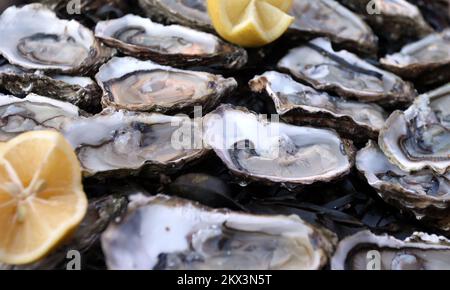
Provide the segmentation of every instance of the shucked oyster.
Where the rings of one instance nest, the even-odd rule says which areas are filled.
[[[142,61],[128,57],[114,58],[106,64],[101,67],[99,72],[96,76],[97,81],[103,89],[104,93],[102,102],[104,106],[109,106],[136,111],[181,112],[194,112],[194,106],[202,106],[202,110],[207,111],[212,109],[220,102],[221,98],[231,93],[237,86],[237,82],[232,78],[226,79],[221,76],[202,72],[182,70],[159,65],[149,61]]]
[[[0,17],[0,34],[2,38],[0,45],[0,53],[11,63],[27,69],[33,69],[68,74],[83,74],[93,70],[112,55],[113,51],[102,46],[95,38],[92,32],[77,22],[58,19],[54,12],[39,4],[31,4],[21,8],[13,7],[8,8]]]
[[[355,98],[364,102],[375,102],[390,105],[410,103],[416,95],[414,88],[410,83],[405,82],[395,75],[377,68],[353,54],[343,50],[337,52],[333,50],[330,41],[321,37],[310,42],[305,45],[294,49],[278,63],[279,68],[289,71],[297,78],[307,82],[317,89],[322,90],[333,91],[344,97]]]
[[[270,122],[262,117],[245,110],[236,108],[230,105],[223,105],[204,118],[204,142],[211,147],[233,173],[246,179],[263,181],[269,183],[279,183],[289,188],[321,181],[328,181],[338,178],[347,174],[353,165],[354,157],[354,150],[350,141],[341,140],[335,132],[330,130],[301,127],[275,122]]]
[[[450,206],[450,171],[445,175],[441,175],[427,169],[412,173],[406,172],[389,162],[387,158],[379,148],[377,144],[371,141],[368,145],[357,154],[356,165],[359,171],[363,173],[371,186],[375,188],[381,197],[386,201],[406,210],[411,211],[420,219],[425,216],[429,219],[440,219],[447,215],[448,209]]]
[[[407,1],[403,0],[338,0],[342,3],[346,5],[364,17],[364,18],[373,28],[373,29],[389,42],[393,44],[399,43],[401,44],[407,42],[412,39],[415,40],[433,32],[433,30],[424,19],[419,9]]]
[[[391,236],[386,235],[378,236],[368,231],[363,231],[341,241],[331,261],[331,268],[334,270],[450,270],[450,241],[441,236],[431,235],[423,233],[415,233],[404,241],[399,240]]]
[[[448,171],[450,164],[450,84],[436,90],[418,97],[414,104],[405,112],[396,111],[390,116],[380,134],[379,139],[379,143],[381,148],[391,162],[398,166],[403,170],[408,172],[421,170],[425,168],[430,168],[440,174],[444,174]]]
[[[333,43],[339,44],[343,46],[347,49],[359,51],[367,53],[376,53],[377,49],[377,39],[370,27],[355,14],[334,0],[294,0],[291,13],[296,19],[290,29],[290,32],[301,37],[307,36],[314,37],[322,36],[329,37]]]
[[[92,112],[100,108],[101,90],[93,80],[87,77],[80,77],[60,75],[46,75],[42,73],[38,73],[31,71],[24,70],[16,66],[5,64],[0,67],[0,88],[5,89],[11,93],[17,95],[25,95],[29,93],[33,93],[64,101],[69,102],[87,111]]]
[[[75,149],[86,176],[96,175],[100,176],[107,175],[135,174],[142,173],[146,175],[156,175],[162,172],[170,173],[199,158],[206,152],[201,145],[201,140],[191,144],[191,138],[194,133],[198,134],[198,125],[189,118],[181,117],[173,117],[157,114],[150,114],[134,112],[106,110],[101,114],[92,117],[79,119],[69,123],[63,128],[62,132]]]
[[[0,94],[0,142],[5,142],[24,132],[36,130],[46,130],[51,129],[60,130],[65,123],[79,117],[79,111],[77,107],[73,105],[48,98],[32,94],[28,95],[25,99],[20,99],[12,96],[8,96]]]
[[[398,53],[386,56],[385,58],[381,59],[381,64],[386,68],[403,77],[411,79],[419,79],[420,82],[428,84],[442,82],[450,79],[450,28],[441,33],[433,34],[415,43],[410,44],[406,46]]]
[[[99,22],[96,27],[95,35],[109,45],[117,48],[126,54],[145,59],[149,59],[164,65],[179,66],[212,65],[221,66],[228,68],[241,68],[247,61],[247,54],[245,50],[224,42],[214,35],[194,30],[189,28],[176,25],[167,26],[157,23],[155,23],[148,19],[133,15],[128,15],[121,18],[103,22]]]
[[[280,270],[284,269],[309,270],[319,269],[326,264],[336,238],[327,231],[316,228],[306,223],[296,216],[262,216],[240,213],[224,210],[214,210],[186,200],[159,195],[154,197],[148,197],[141,195],[133,195],[126,217],[119,224],[111,224],[102,237],[102,246],[109,269],[131,269],[214,270]]]
[[[295,81],[288,75],[272,71],[256,77],[250,82],[250,87],[254,92],[265,93],[271,97],[275,104],[277,112],[285,120],[290,123],[297,125],[311,125],[331,128],[337,130],[340,134],[353,140],[358,139],[365,139],[369,138],[376,139],[387,117],[387,113],[378,105],[353,101],[349,101],[339,97],[333,96],[323,92],[319,92],[312,88],[299,83]]]
[[[214,31],[213,27],[207,12],[206,0],[139,0],[139,4],[148,16],[161,22],[164,21],[174,23],[207,31]]]

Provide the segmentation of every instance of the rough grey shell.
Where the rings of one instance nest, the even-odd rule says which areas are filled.
[[[101,107],[100,103],[102,94],[99,86],[91,79],[87,77],[80,77],[61,75],[47,75],[42,73],[24,70],[16,66],[5,64],[0,67],[0,87],[15,95],[25,95],[32,93],[39,95],[44,95],[51,98],[71,103],[88,112],[95,112]]]
[[[400,52],[390,55],[388,55],[380,60],[381,64],[387,69],[403,77],[410,79],[414,79],[418,82],[425,84],[441,83],[450,80],[450,28],[440,33],[432,34],[414,43],[409,44],[402,48]]]
[[[388,119],[379,136],[379,144],[381,148],[390,161],[405,171],[410,172],[429,168],[442,175],[449,171],[450,163],[450,84],[442,87],[423,95],[419,96],[412,106],[407,111],[395,111]]]
[[[139,3],[142,8],[149,17],[158,21],[159,22],[166,22],[179,24],[186,26],[191,27],[205,31],[213,32],[214,30],[207,12],[206,1],[204,0],[191,0],[187,1],[181,0],[139,0]]]
[[[211,209],[190,201],[162,195],[150,197],[142,195],[132,195],[127,215],[119,222],[110,225],[102,236],[102,246],[109,269],[133,269],[148,270],[152,269],[193,270],[234,270],[319,269],[327,263],[329,255],[332,253],[336,239],[334,235],[327,231],[311,226],[296,216],[266,216]]]
[[[25,69],[40,70],[53,73],[82,75],[94,71],[100,65],[114,54],[114,50],[105,47],[97,41],[91,31],[74,20],[60,20],[53,11],[40,4],[30,4],[19,8],[13,6],[4,11],[0,18],[0,34],[2,38],[0,45],[0,54],[12,64],[17,65]]]
[[[96,25],[95,36],[110,46],[117,48],[125,54],[143,59],[149,59],[164,65],[179,67],[206,65],[212,65],[221,67],[237,69],[246,64],[247,60],[247,54],[246,50],[227,43],[223,41],[214,35],[177,25],[171,25],[167,26],[153,22],[149,19],[130,14],[118,19],[100,22]]]
[[[187,165],[203,157],[209,151],[202,147],[200,124],[187,117],[179,116],[175,117],[158,114],[151,114],[139,112],[133,112],[121,110],[115,111],[107,109],[100,114],[85,118],[79,118],[68,123],[61,130],[66,138],[75,149],[86,176],[93,176],[97,177],[131,175],[157,176],[161,173],[173,173]],[[192,142],[191,136],[200,136]]]
[[[375,142],[370,141],[367,146],[358,152],[356,159],[356,166],[359,171],[363,173],[368,182],[386,202],[390,203],[398,207],[402,210],[406,210],[414,213],[419,220],[425,217],[429,220],[434,219],[441,219],[448,215],[448,208],[450,208],[450,172],[444,175],[441,175],[426,169],[411,173],[402,170],[390,162]]]
[[[196,106],[201,106],[203,112],[207,113],[218,105],[223,97],[229,96],[237,87],[237,80],[204,72],[183,70],[159,65],[150,61],[142,61],[129,57],[114,58],[100,68],[99,72],[96,76],[97,81],[104,91],[102,102],[103,106],[136,111],[153,111],[163,113],[193,113]]]
[[[204,117],[203,128],[204,143],[213,149],[233,174],[247,181],[258,181],[269,184],[276,183],[291,189],[303,185],[307,185],[317,182],[325,182],[333,180],[348,174],[354,163],[354,148],[350,141],[341,139],[336,132],[329,130],[295,126],[282,123],[259,116],[243,108],[235,107],[231,105],[223,105]]]
[[[379,34],[392,45],[404,44],[410,41],[421,38],[433,32],[432,28],[424,19],[419,9],[415,6],[407,1],[403,0],[339,0],[340,2],[349,7],[361,15],[371,26]]]
[[[341,241],[338,245],[337,249],[331,261],[331,270],[439,270],[450,269],[450,241],[444,237],[435,235],[431,235],[424,233],[415,233],[410,237],[403,241],[388,235],[382,235],[378,236],[368,231],[362,231]]]
[[[412,84],[405,82],[397,76],[389,72],[380,69],[363,60],[354,54],[344,50],[339,51],[335,51],[328,40],[324,38],[318,38],[300,47],[293,49],[278,63],[278,67],[283,70],[289,72],[296,78],[310,84],[316,89],[334,92],[341,96],[356,99],[365,102],[374,102],[385,105],[402,105],[411,103],[417,95]]]
[[[330,95],[324,92],[319,92],[312,88],[299,83],[295,81],[288,75],[279,73],[274,71],[270,71],[256,77],[250,81],[250,86],[253,91],[259,93],[264,93],[271,97],[274,102],[277,112],[285,120],[289,123],[296,125],[307,125],[331,128],[337,131],[343,136],[352,140],[357,140],[378,139],[378,134],[387,118],[387,112],[378,105],[347,100],[343,98]]]
[[[23,99],[20,99],[12,96],[8,96],[0,94],[0,118],[2,121],[0,125],[0,142],[5,142],[24,132],[36,130],[61,130],[64,124],[80,116],[79,108],[71,104],[32,94]]]
[[[378,47],[378,40],[372,30],[360,17],[337,2],[333,0],[304,0],[293,2],[293,6],[290,12],[296,19],[289,31],[292,34],[303,38],[307,36],[311,38],[320,37],[326,37],[330,38],[332,42],[341,46],[349,50],[361,52],[368,54],[376,54]]]

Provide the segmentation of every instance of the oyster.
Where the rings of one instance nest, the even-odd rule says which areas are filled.
[[[388,55],[380,61],[385,68],[405,78],[414,79],[426,84],[443,82],[450,80],[450,28],[440,33],[432,34],[417,42],[407,45],[398,53]]]
[[[25,99],[20,99],[12,96],[0,95],[0,142],[5,142],[24,132],[35,130],[44,130],[51,129],[60,130],[65,123],[70,121],[79,117],[80,113],[78,107],[73,105],[48,98],[32,94],[28,95]]]
[[[400,111],[395,111],[389,118],[380,133],[379,140],[379,145],[389,160],[403,170],[408,172],[421,170],[425,168],[429,168],[442,175],[448,172],[450,164],[450,84],[436,90],[420,96],[410,108],[404,112]]]
[[[117,48],[126,54],[144,59],[149,59],[164,65],[179,66],[211,65],[222,66],[229,68],[239,68],[246,64],[247,60],[247,55],[246,50],[234,46],[223,41],[214,35],[194,30],[189,28],[176,25],[165,26],[161,24],[153,22],[149,19],[133,15],[127,15],[121,18],[97,23],[95,31],[95,36],[111,46]]]
[[[265,93],[271,97],[275,104],[277,112],[285,120],[290,123],[297,125],[308,125],[332,128],[338,131],[340,134],[353,140],[357,139],[378,138],[378,134],[384,124],[388,114],[378,105],[345,100],[345,99],[327,94],[323,92],[319,92],[312,88],[299,83],[293,80],[290,76],[276,72],[271,71],[256,77],[250,81],[250,87],[254,92]]]
[[[399,43],[400,44],[423,37],[433,32],[433,30],[429,24],[425,21],[419,9],[407,1],[403,0],[339,0],[340,2],[349,7],[361,15],[371,25],[374,30],[390,43],[394,44]]]
[[[16,66],[6,64],[0,67],[0,87],[5,89],[15,95],[24,95],[31,93],[42,95],[52,98],[71,103],[89,112],[94,112],[100,108],[101,94],[101,90],[93,80],[87,77],[80,77],[61,75],[46,75],[42,73],[38,73],[31,71],[24,70]]]
[[[2,38],[0,45],[0,53],[12,64],[28,69],[42,70],[54,73],[73,74],[85,74],[94,70],[112,55],[114,51],[101,45],[95,38],[92,32],[77,22],[58,19],[54,12],[40,4],[32,4],[19,8],[13,6],[4,11],[0,18],[0,34]]]
[[[185,165],[202,157],[207,151],[201,145],[201,140],[195,140],[191,145],[191,136],[201,136],[199,125],[187,117],[173,117],[157,114],[150,114],[135,112],[106,110],[102,113],[92,117],[78,119],[66,124],[62,130],[65,136],[75,149],[86,176],[96,175],[100,177],[111,175],[136,174],[141,173],[145,175],[154,176],[160,173],[172,173]]]
[[[211,21],[207,12],[206,0],[139,0],[139,4],[149,17],[158,21],[161,22],[165,21],[171,23],[175,23],[190,27],[191,27],[206,31],[214,31]]]
[[[283,70],[288,71],[297,78],[310,84],[315,88],[319,90],[325,90],[335,92],[341,96],[345,97],[354,98],[364,102],[376,102],[381,104],[390,105],[408,104],[413,101],[416,94],[412,84],[405,82],[394,74],[382,70],[366,62],[355,55],[344,50],[338,51],[334,51],[329,40],[322,38],[318,38],[300,47],[294,49],[278,63],[278,67]]]
[[[430,170],[426,169],[412,173],[406,172],[391,163],[379,148],[377,144],[371,141],[368,145],[357,154],[356,163],[358,170],[364,174],[369,184],[376,189],[380,196],[386,201],[414,213],[419,220],[425,216],[429,219],[440,219],[447,214],[450,207],[450,172],[445,175],[440,175]]]
[[[109,269],[131,269],[216,270],[232,270],[259,269],[263,270],[288,269],[319,269],[326,264],[336,238],[327,231],[310,226],[296,216],[261,216],[222,210],[214,210],[186,200],[159,195],[154,197],[147,197],[143,195],[133,195],[126,217],[119,224],[111,224],[102,237],[102,246]]]
[[[246,179],[262,181],[268,183],[280,183],[290,189],[300,185],[310,184],[321,181],[330,181],[345,175],[349,172],[353,165],[354,157],[354,148],[350,141],[340,139],[336,133],[330,130],[301,127],[275,122],[270,122],[266,119],[250,112],[243,108],[236,108],[230,105],[223,105],[216,110],[205,116],[203,124],[204,132],[204,142],[211,147],[233,173]]]
[[[410,237],[402,241],[387,235],[378,236],[368,231],[362,231],[341,241],[331,261],[331,268],[334,270],[441,270],[450,269],[450,241],[442,236],[431,235],[423,233],[415,233]]]
[[[294,0],[291,13],[296,19],[290,29],[290,33],[303,37],[307,36],[312,37],[329,37],[333,43],[339,44],[347,49],[359,51],[370,54],[375,54],[377,51],[377,38],[369,26],[358,16],[334,0]]]
[[[104,92],[102,102],[104,106],[108,106],[136,111],[152,111],[177,113],[182,112],[193,112],[195,106],[202,106],[202,110],[207,111],[212,109],[218,105],[223,97],[229,95],[237,86],[237,82],[232,78],[226,79],[221,76],[202,72],[181,70],[156,64],[150,61],[142,61],[128,57],[114,58],[106,64],[102,66],[96,78]]]

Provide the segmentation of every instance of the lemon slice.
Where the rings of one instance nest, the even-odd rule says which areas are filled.
[[[80,164],[72,148],[60,133],[49,131],[35,131],[23,134],[2,145],[0,153],[0,262],[8,264],[25,264],[33,262],[43,257],[68,236],[79,224],[87,212],[87,199],[83,190]]]
[[[256,47],[265,45],[272,42],[277,39],[287,30],[295,19],[286,13],[292,5],[292,0],[208,0],[208,11],[212,22],[218,34],[230,42],[246,47]]]

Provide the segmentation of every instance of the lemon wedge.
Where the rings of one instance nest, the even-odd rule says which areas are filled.
[[[0,262],[17,265],[31,263],[45,256],[69,235],[81,222],[87,211],[87,199],[83,190],[80,164],[71,146],[60,133],[49,131],[35,131],[22,134],[8,142],[1,145],[0,160]]]
[[[229,42],[246,47],[259,47],[271,43],[277,39],[287,30],[295,19],[286,13],[292,5],[292,0],[207,0],[208,12],[212,22],[218,34]]]

